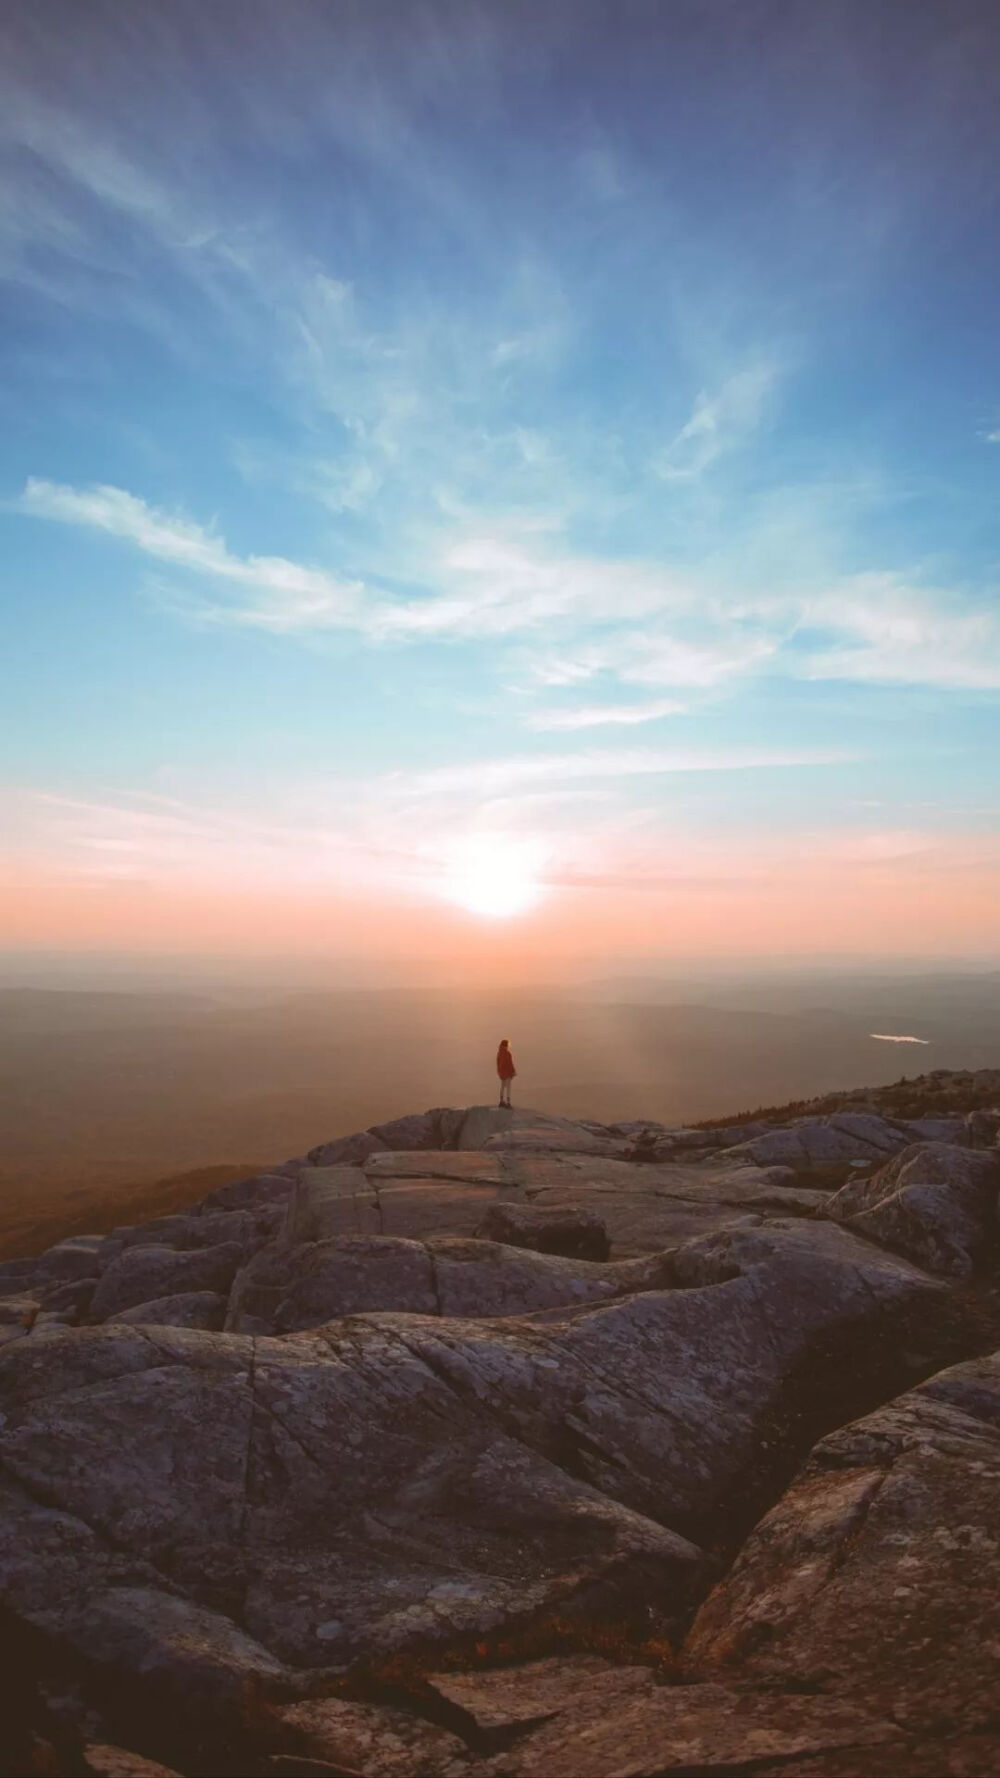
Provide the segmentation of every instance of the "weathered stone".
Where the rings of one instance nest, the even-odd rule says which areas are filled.
[[[562,1209],[508,1204],[494,1204],[487,1212],[477,1232],[482,1239],[517,1248],[531,1248],[538,1252],[574,1258],[603,1261],[609,1257],[610,1245],[605,1224],[593,1210],[572,1205]]]
[[[433,1267],[435,1293],[443,1316],[461,1318],[536,1314],[550,1310],[571,1310],[640,1291],[670,1287],[670,1256],[653,1255],[606,1264],[577,1259],[532,1249],[506,1250],[491,1240],[467,1240],[456,1237],[441,1237],[427,1243]]]
[[[280,1712],[280,1718],[295,1748],[323,1762],[327,1771],[354,1772],[361,1778],[464,1778],[472,1763],[468,1748],[454,1733],[400,1710],[333,1698],[323,1698],[296,1704]]]
[[[411,1115],[373,1126],[371,1132],[380,1142],[384,1149],[400,1152],[416,1149],[430,1149],[437,1145],[438,1133],[438,1113],[429,1112],[419,1115]]]
[[[740,1680],[848,1694],[918,1734],[984,1730],[994,1723],[1000,1661],[1000,1355],[948,1369],[868,1416],[822,1439],[793,1486],[754,1531],[729,1574],[701,1608],[687,1647],[690,1664],[701,1675],[739,1674]]]
[[[45,1356],[28,1354],[14,1374],[2,1374],[17,1348],[0,1355],[0,1374],[8,1417],[0,1448],[6,1472],[37,1488],[95,1537],[113,1539],[121,1561],[151,1564],[222,1625],[237,1610],[246,1633],[280,1661],[314,1665],[485,1630],[558,1604],[653,1602],[669,1614],[683,1609],[704,1563],[691,1543],[568,1474],[544,1450],[501,1429],[489,1409],[450,1386],[421,1356],[413,1333],[439,1324],[419,1317],[370,1317],[276,1340],[117,1325],[45,1335]],[[75,1641],[82,1599],[100,1588],[66,1586],[66,1553],[21,1535],[0,1564],[0,1592],[21,1612],[42,1606]],[[529,1335],[544,1363],[552,1333]],[[100,1626],[90,1614],[85,1629],[91,1640]]]
[[[902,1120],[911,1141],[923,1141],[946,1142],[961,1146],[968,1142],[968,1130],[965,1117],[959,1116],[929,1116],[925,1117]]]
[[[855,1774],[880,1772],[882,1751],[904,1740],[896,1724],[838,1700],[745,1693],[718,1685],[676,1686],[658,1684],[647,1669],[626,1667],[589,1675],[589,1683],[571,1698],[569,1708],[479,1768],[491,1778],[669,1778],[669,1774],[782,1773],[797,1755],[813,1761],[827,1752],[846,1752],[856,1761]],[[526,1687],[531,1685],[531,1668],[522,1670]]]
[[[95,1276],[99,1268],[101,1252],[105,1244],[106,1237],[94,1235],[69,1238],[44,1252],[36,1263],[38,1273],[49,1281],[68,1281]]]
[[[175,1770],[121,1747],[106,1744],[90,1743],[83,1748],[87,1771],[97,1778],[181,1778]]]
[[[226,1616],[159,1588],[118,1586],[76,1604],[66,1620],[74,1642],[90,1659],[140,1679],[148,1694],[191,1715],[221,1716],[242,1724],[253,1720],[259,1700],[269,1695],[278,1697],[295,1688],[290,1673]]]
[[[510,1155],[541,1153],[577,1154],[621,1160],[625,1159],[631,1145],[623,1139],[598,1135],[582,1126],[577,1126],[573,1133],[528,1127],[502,1130],[488,1140],[485,1146],[485,1153],[499,1151]]]
[[[661,1151],[641,1167],[623,1157],[639,1130],[484,1109],[486,1149],[467,1148],[470,1113],[442,1109],[366,1132],[360,1164],[285,1167],[212,1195],[201,1209],[91,1243],[98,1325],[64,1327],[91,1287],[76,1258],[0,1269],[8,1344],[0,1355],[0,1617],[69,1665],[82,1689],[76,1746],[131,1747],[176,1769],[426,1778],[743,1772],[812,1778],[978,1776],[996,1748],[988,1705],[996,1529],[997,1377],[990,1367],[960,1366],[825,1441],[699,1614],[688,1671],[670,1657],[719,1563],[778,1492],[812,1440],[981,1338],[987,1295],[956,1291],[822,1212],[836,1144],[881,1167],[912,1134],[855,1099],[848,1111],[791,1125],[795,1166],[755,1163],[746,1146],[790,1131],[742,1125],[742,1154],[728,1131],[652,1133]],[[625,1257],[597,1261],[473,1238],[485,1216],[509,1230],[575,1219]],[[642,1650],[662,1671],[577,1654],[491,1670],[482,1662],[553,1646]],[[964,1126],[947,1151],[949,1173],[992,1163]],[[27,1713],[18,1732],[60,1746],[57,1717]],[[215,1331],[236,1261],[225,1332]]]
[[[861,1114],[839,1113],[830,1116],[793,1122],[722,1151],[720,1157],[742,1162],[750,1161],[759,1166],[784,1165],[801,1172],[846,1166],[855,1161],[878,1161],[905,1146],[913,1138],[905,1128],[881,1118]]]
[[[280,1206],[258,1206],[243,1209],[202,1211],[159,1218],[147,1224],[116,1229],[107,1239],[102,1257],[105,1265],[127,1249],[143,1246],[169,1247],[177,1251],[190,1251],[217,1246],[223,1243],[236,1243],[246,1250],[252,1250],[280,1226],[282,1211]]]
[[[316,1327],[339,1316],[386,1309],[429,1314],[437,1312],[430,1256],[420,1243],[377,1236],[360,1236],[265,1250],[236,1276],[225,1323],[231,1331],[264,1330],[282,1333]]]
[[[345,1166],[311,1167],[300,1172],[288,1205],[284,1229],[284,1238],[287,1244],[301,1244],[329,1237],[356,1237],[383,1233],[383,1221],[377,1197],[361,1167]]]
[[[527,1109],[508,1109],[481,1105],[468,1108],[457,1142],[459,1150],[476,1150],[510,1146],[527,1150],[573,1152],[596,1154],[611,1152],[623,1155],[625,1141],[598,1136],[583,1126],[570,1120]]]
[[[43,1300],[45,1309],[52,1311],[71,1310],[75,1318],[88,1306],[97,1282],[95,1275],[55,1285],[45,1290]]]
[[[977,1109],[967,1114],[964,1123],[969,1146],[975,1149],[988,1149],[995,1148],[1000,1138],[1000,1110]]]
[[[1000,1151],[984,1152],[941,1144],[919,1144],[905,1149],[872,1177],[846,1185],[827,1202],[825,1214],[936,1273],[968,1278],[996,1245],[996,1204],[1000,1191]]]
[[[306,1161],[310,1167],[324,1168],[359,1165],[370,1154],[383,1151],[386,1145],[371,1132],[366,1130],[318,1145],[308,1152]]]
[[[494,1150],[372,1155],[361,1168],[303,1169],[287,1218],[287,1239],[294,1244],[330,1237],[382,1234],[424,1239],[445,1235],[474,1235],[492,1204],[551,1210],[590,1209],[603,1221],[616,1253],[622,1256],[660,1251],[694,1236],[760,1220],[763,1213],[812,1215],[829,1195],[803,1187],[791,1169],[720,1163],[671,1163],[639,1168],[620,1158],[538,1152],[519,1154]]]
[[[109,1322],[123,1322],[132,1325],[151,1325],[174,1326],[217,1331],[222,1328],[226,1312],[226,1297],[210,1291],[195,1291],[167,1296],[151,1300],[121,1311],[107,1318]]]
[[[39,1309],[40,1303],[38,1298],[25,1294],[18,1296],[11,1296],[0,1299],[0,1327],[15,1327],[22,1328],[31,1324]]]
[[[267,1756],[264,1769],[270,1778],[303,1778],[365,1778],[356,1767],[349,1767],[299,1754],[278,1753]]]
[[[0,1299],[0,1348],[18,1340],[22,1340],[33,1327],[40,1311],[40,1303],[37,1298],[22,1296]]]
[[[375,1315],[275,1341],[117,1325],[45,1336],[45,1358],[17,1364],[4,1392],[13,1409],[1,1450],[10,1471],[172,1576],[205,1609],[240,1612],[247,1631],[282,1661],[317,1663],[440,1636],[480,1633],[573,1597],[656,1601],[659,1612],[678,1609],[702,1567],[696,1550],[662,1525],[704,1523],[736,1484],[744,1492],[760,1464],[760,1431],[812,1333],[845,1322],[874,1327],[880,1307],[919,1301],[929,1316],[938,1285],[830,1225],[800,1225],[696,1244],[686,1261],[720,1284],[634,1296],[545,1326]],[[0,1359],[0,1371],[28,1352],[29,1342]]]
[[[22,1258],[3,1262],[0,1266],[0,1299],[22,1295],[27,1286],[38,1280],[41,1285],[40,1263],[38,1258]]]
[[[102,1276],[91,1302],[90,1319],[98,1323],[121,1311],[142,1303],[177,1294],[204,1291],[227,1292],[237,1269],[244,1257],[244,1249],[236,1243],[225,1242],[209,1248],[177,1252],[173,1248],[136,1246],[128,1248],[109,1264]]]
[[[202,1201],[201,1210],[206,1214],[217,1209],[228,1211],[254,1207],[281,1206],[285,1203],[293,1188],[294,1180],[303,1162],[288,1162],[283,1168],[278,1168],[217,1188]]]
[[[650,1682],[644,1669],[621,1669],[600,1656],[556,1656],[523,1665],[461,1672],[431,1673],[426,1680],[430,1690],[452,1710],[459,1712],[464,1731],[482,1743],[502,1744],[514,1734],[569,1713],[592,1692],[595,1680],[606,1680],[608,1675],[620,1676],[622,1689],[648,1692]]]
[[[327,1167],[360,1164],[371,1154],[390,1150],[396,1152],[433,1148],[440,1139],[442,1112],[429,1112],[424,1114],[408,1116],[317,1146],[308,1152],[307,1161],[312,1166]]]
[[[424,1243],[389,1237],[349,1237],[295,1247],[284,1246],[263,1251],[235,1278],[226,1319],[229,1331],[283,1333],[316,1327],[339,1316],[383,1310],[475,1318],[523,1314],[608,1300],[629,1291],[661,1288],[669,1281],[666,1264],[653,1257],[598,1266],[534,1251],[501,1251],[493,1241],[443,1237]],[[149,1319],[145,1306],[115,1319]]]

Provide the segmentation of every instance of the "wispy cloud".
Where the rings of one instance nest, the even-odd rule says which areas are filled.
[[[763,419],[777,382],[777,367],[771,362],[757,362],[731,375],[713,391],[703,390],[698,394],[689,418],[670,443],[654,460],[654,471],[665,480],[687,480],[699,476],[722,455],[744,443],[756,430]]]
[[[468,537],[434,554],[425,565],[443,591],[407,599],[379,596],[360,581],[342,579],[323,570],[280,557],[236,556],[219,535],[185,518],[160,512],[129,492],[108,485],[77,489],[30,477],[17,504],[26,515],[97,529],[129,543],[145,554],[215,583],[225,582],[253,593],[249,602],[201,603],[202,617],[287,632],[343,628],[359,630],[378,640],[457,635],[480,637],[516,633],[559,619],[575,623],[633,620],[667,608],[691,608],[695,591],[667,569],[527,550],[516,539],[502,536]]]
[[[364,587],[281,557],[235,556],[217,534],[182,517],[163,514],[122,489],[103,485],[81,490],[30,477],[19,501],[20,510],[32,516],[97,529],[134,545],[150,557],[207,578],[247,589],[253,596],[251,602],[220,607],[205,604],[204,614],[279,631],[307,628],[350,627],[363,622]]]
[[[538,711],[526,719],[526,727],[540,731],[575,731],[601,726],[636,726],[684,713],[688,706],[672,699],[662,699],[639,704],[595,705],[559,710]]]
[[[820,767],[840,764],[856,756],[848,750],[739,748],[710,750],[632,749],[582,751],[577,753],[521,756],[483,760],[468,765],[436,768],[423,773],[394,774],[386,781],[405,789],[411,796],[476,789],[483,796],[497,795],[527,787],[648,776],[714,772],[745,772],[774,769]]]
[[[161,590],[164,601],[201,623],[244,626],[287,635],[350,631],[373,643],[526,637],[562,627],[568,642],[525,659],[525,675],[537,686],[566,687],[593,682],[719,692],[763,671],[813,679],[986,690],[1000,687],[1000,619],[993,610],[938,590],[915,587],[893,573],[853,575],[823,594],[730,594],[668,565],[576,555],[542,528],[462,535],[432,544],[419,564],[427,589],[402,597],[370,581],[279,556],[236,555],[217,530],[160,510],[117,486],[75,488],[31,477],[15,505],[25,515],[103,532],[186,576],[188,591]],[[529,728],[570,731],[605,725],[626,727],[679,713],[680,704],[666,698],[643,703],[596,702],[578,709],[542,711],[525,719]]]
[[[911,587],[889,574],[866,574],[854,577],[824,597],[808,602],[802,617],[802,636],[824,632],[822,644],[806,651],[800,666],[806,678],[839,679],[895,685],[924,685],[955,690],[990,690],[1000,688],[1000,621],[994,609],[970,608],[945,595]]]

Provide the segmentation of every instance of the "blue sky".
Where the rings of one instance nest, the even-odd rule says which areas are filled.
[[[493,5],[41,0],[8,18],[2,109],[0,488],[5,630],[0,735],[14,886],[218,881],[223,858],[260,880],[413,902],[449,889],[456,848],[481,841],[521,851],[549,890],[772,876],[807,858],[833,876],[895,861],[895,893],[948,865],[996,887],[1000,346],[997,326],[1000,21],[990,5],[701,3]],[[934,906],[927,948],[939,948],[944,904]],[[980,908],[974,944],[989,947],[989,916]]]

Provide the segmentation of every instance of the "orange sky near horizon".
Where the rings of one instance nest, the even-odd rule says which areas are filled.
[[[940,860],[905,856],[866,862],[802,858],[727,879],[678,878],[671,882],[545,887],[536,905],[505,919],[491,917],[436,897],[348,892],[329,886],[255,883],[235,876],[231,883],[59,876],[23,865],[0,880],[0,948],[7,951],[115,952],[173,956],[214,953],[228,957],[294,956],[365,963],[400,957],[493,980],[515,967],[537,972],[581,958],[762,958],[777,955],[989,956],[1000,953],[1000,869],[988,862],[950,869]]]

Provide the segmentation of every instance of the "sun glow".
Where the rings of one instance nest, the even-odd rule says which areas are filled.
[[[540,848],[532,842],[502,834],[472,835],[457,845],[449,856],[442,882],[442,892],[446,898],[474,914],[491,919],[506,919],[522,914],[537,904],[544,892],[539,876],[542,859]]]

